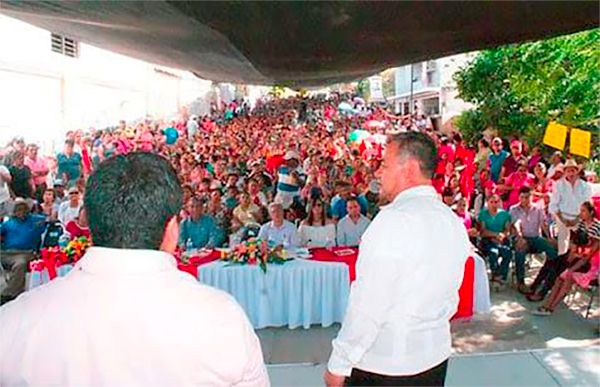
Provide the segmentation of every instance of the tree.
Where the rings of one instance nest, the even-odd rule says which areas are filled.
[[[593,143],[598,143],[600,83],[600,28],[574,34],[535,42],[500,47],[480,52],[473,61],[454,75],[460,98],[475,105],[475,109],[464,112],[456,124],[467,139],[472,140],[486,128],[493,128],[503,136],[519,136],[532,145],[541,143],[545,127],[550,120],[555,120],[565,125],[593,131]]]

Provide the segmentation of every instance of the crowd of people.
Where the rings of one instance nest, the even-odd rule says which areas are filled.
[[[547,160],[540,145],[530,149],[519,138],[481,137],[475,148],[465,143],[459,133],[443,134],[424,115],[397,116],[378,106],[369,106],[346,96],[335,95],[329,98],[291,98],[260,101],[252,109],[246,104],[233,103],[214,108],[208,116],[184,116],[176,122],[145,120],[130,126],[124,121],[112,129],[67,132],[63,150],[56,155],[40,155],[38,147],[17,137],[1,152],[0,175],[0,218],[6,217],[0,228],[2,249],[17,255],[3,254],[3,264],[6,270],[23,271],[29,256],[21,253],[60,243],[60,234],[72,237],[89,236],[87,220],[82,204],[87,176],[105,159],[136,151],[157,153],[167,158],[178,172],[184,195],[184,206],[181,211],[179,245],[182,250],[210,248],[236,244],[251,237],[259,237],[288,248],[307,247],[358,246],[362,235],[382,206],[378,176],[386,134],[393,132],[416,131],[427,133],[438,146],[438,161],[432,181],[441,198],[463,221],[476,251],[488,260],[493,286],[500,289],[507,285],[512,261],[518,289],[532,301],[547,300],[539,309],[540,314],[550,314],[573,283],[586,287],[597,277],[600,230],[596,207],[590,202],[596,178],[573,159],[566,159],[563,153],[555,152]],[[526,286],[527,258],[529,253],[545,253],[545,265],[531,285]],[[22,279],[6,291],[7,297],[15,297],[24,288]],[[338,109],[342,102],[353,109]]]

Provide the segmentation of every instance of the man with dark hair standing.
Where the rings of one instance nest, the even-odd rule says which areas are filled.
[[[175,250],[179,233],[177,216],[182,204],[182,191],[176,173],[165,159],[151,153],[131,153],[105,160],[88,179],[84,202],[94,247],[90,248],[67,276],[55,279],[47,285],[28,292],[0,309],[0,385],[105,385],[109,386],[158,385],[162,386],[185,385],[267,385],[268,381],[259,342],[241,307],[226,293],[200,284],[188,274],[178,271],[171,253]]]
[[[333,342],[333,350],[324,378],[327,386],[342,386],[347,378],[348,385],[443,385],[451,349],[450,318],[455,313],[459,299],[458,293],[469,248],[469,240],[464,226],[461,221],[439,198],[431,182],[436,163],[436,149],[432,139],[423,133],[407,132],[390,136],[382,164],[378,172],[381,183],[381,195],[389,204],[382,208],[362,237],[357,267],[357,278],[352,286],[345,318],[338,336]]]

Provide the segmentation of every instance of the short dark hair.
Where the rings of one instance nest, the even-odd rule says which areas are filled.
[[[350,203],[351,202],[355,202],[360,205],[360,202],[357,196],[353,195],[352,195],[346,200],[346,204]]]
[[[158,155],[144,152],[133,152],[124,156],[120,155],[103,161],[87,180],[84,202],[89,221],[89,226],[94,245],[104,247],[138,249],[158,249],[161,244],[167,222],[178,213],[182,205],[182,190],[176,172],[166,159]]]
[[[454,192],[451,188],[447,187],[443,189],[441,197],[453,197],[455,196]]]
[[[424,133],[416,132],[403,132],[390,135],[388,139],[388,144],[394,143],[398,148],[398,152],[400,156],[408,156],[417,160],[419,163],[421,171],[424,175],[430,178],[433,176],[437,163],[437,150],[433,139]]]
[[[519,189],[519,194],[530,194],[532,190],[529,186],[524,186]]]

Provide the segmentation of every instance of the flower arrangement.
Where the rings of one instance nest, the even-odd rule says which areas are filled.
[[[75,263],[82,257],[87,249],[91,244],[89,240],[85,237],[79,237],[68,242],[66,246],[62,248],[58,246],[43,248],[40,252],[40,259],[33,260],[29,264],[30,271],[41,271],[45,269],[48,269],[49,278],[52,279],[56,277],[56,268],[64,264]]]
[[[232,264],[249,265],[258,265],[265,274],[267,270],[267,263],[282,264],[287,261],[285,251],[282,246],[269,246],[267,241],[255,238],[251,238],[235,246],[228,252],[223,251],[221,258],[223,260],[228,261]]]
[[[83,237],[76,238],[69,241],[66,247],[62,250],[67,257],[68,258],[68,262],[73,263],[77,262],[83,255],[87,249],[91,244],[87,237],[81,236]]]

